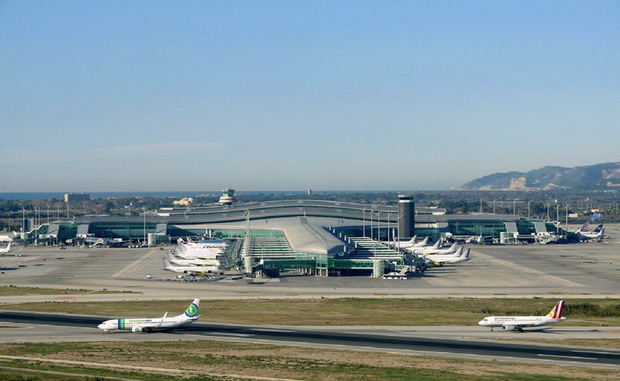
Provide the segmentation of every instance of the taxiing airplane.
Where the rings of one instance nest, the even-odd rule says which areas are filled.
[[[167,311],[162,318],[117,319],[107,320],[98,325],[98,328],[105,332],[116,331],[148,332],[169,330],[182,327],[190,324],[199,319],[199,299],[194,299],[190,306],[185,310],[183,314],[173,317],[167,318]]]
[[[499,327],[509,331],[518,331],[523,332],[523,327],[532,327],[543,326],[560,322],[566,320],[564,316],[565,302],[560,300],[547,315],[543,316],[494,316],[486,317],[478,322],[479,326],[490,327],[492,331],[494,327]]]

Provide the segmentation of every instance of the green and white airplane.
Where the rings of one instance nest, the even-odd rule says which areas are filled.
[[[167,318],[167,312],[160,318],[122,319],[124,318],[107,320],[98,325],[98,328],[105,332],[118,331],[145,332],[164,331],[182,327],[190,324],[199,319],[199,305],[200,299],[194,299],[184,313],[173,317]]]

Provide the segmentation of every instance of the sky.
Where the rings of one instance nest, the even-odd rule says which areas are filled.
[[[620,1],[392,1],[267,1],[62,1],[0,1],[0,192],[210,190],[231,187],[240,190],[446,190],[492,172],[525,171],[548,165],[575,166],[620,160]]]

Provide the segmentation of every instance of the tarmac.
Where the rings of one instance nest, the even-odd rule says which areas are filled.
[[[63,250],[56,247],[29,247],[16,250],[0,258],[0,285],[8,285],[99,290],[133,291],[135,294],[81,294],[56,296],[34,295],[0,297],[0,304],[31,301],[65,301],[69,300],[96,301],[158,299],[184,299],[198,297],[205,299],[338,297],[403,297],[407,298],[430,297],[541,297],[556,298],[560,296],[573,298],[598,297],[620,297],[620,225],[607,226],[608,238],[600,242],[574,244],[499,246],[482,245],[472,246],[472,259],[464,263],[431,268],[421,275],[405,280],[385,280],[361,276],[343,277],[287,276],[270,279],[221,280],[214,282],[187,282],[176,279],[176,274],[164,270],[162,260],[168,251],[167,247],[145,248],[85,248],[69,247]]]

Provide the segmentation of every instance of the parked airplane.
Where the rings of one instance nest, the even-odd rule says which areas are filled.
[[[8,246],[5,248],[0,248],[0,254],[4,255],[5,254],[10,252],[11,250],[12,241],[9,241]]]
[[[494,327],[501,327],[505,330],[512,331],[518,331],[523,332],[523,327],[532,327],[543,326],[560,322],[567,319],[562,315],[564,314],[565,302],[560,300],[547,315],[543,316],[494,316],[486,317],[477,323],[481,326],[490,327],[492,331]]]
[[[589,222],[588,222],[574,232],[577,233],[581,239],[590,240],[599,240],[603,238],[604,234],[604,224],[599,224],[593,231],[589,231]]]
[[[175,317],[167,318],[167,312],[160,318],[124,319],[123,318],[117,319],[107,320],[98,325],[98,328],[105,332],[116,331],[120,331],[145,332],[149,333],[155,331],[163,331],[183,327],[196,321],[199,317],[199,299],[194,299],[184,313]]]
[[[459,247],[457,243],[454,243],[453,245],[448,248],[440,248],[438,244],[433,245],[435,246],[429,247],[415,248],[411,251],[415,254],[425,254],[423,255],[432,254],[451,254],[455,253],[458,249]]]
[[[415,240],[416,242],[417,235],[414,235],[410,240],[406,241],[395,241],[389,242],[389,245],[391,245],[395,247],[405,248],[416,247],[422,247],[427,245],[428,243],[429,238],[427,237],[421,241],[416,243]]]
[[[422,256],[426,259],[430,261],[434,265],[438,266],[442,266],[446,263],[458,263],[468,261],[471,259],[470,254],[472,249],[466,249],[461,247],[453,254],[433,254]]]
[[[216,265],[178,265],[169,261],[164,258],[164,270],[170,271],[178,273],[195,274],[219,274],[224,273],[220,266]]]

